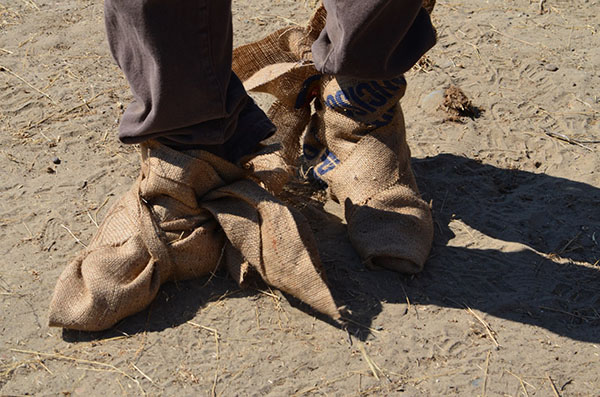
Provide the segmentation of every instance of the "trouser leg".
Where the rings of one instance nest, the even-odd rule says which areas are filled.
[[[421,8],[424,3],[432,10],[434,0],[370,0],[354,1],[322,0],[327,12],[327,22],[319,37],[312,46],[313,56],[316,68],[323,73],[366,79],[388,79],[398,77],[410,69],[428,49],[435,44],[436,34],[426,10]]]
[[[134,99],[123,114],[118,137],[125,143],[136,143],[153,138],[175,147],[203,146],[207,145],[217,152],[236,150],[248,151],[273,131],[272,124],[248,96],[239,80],[231,70],[232,33],[231,0],[105,0],[105,17],[108,40],[112,53],[130,84]],[[224,147],[227,143],[236,142],[234,147]]]

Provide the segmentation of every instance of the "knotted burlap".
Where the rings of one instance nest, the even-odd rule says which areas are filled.
[[[276,199],[261,186],[269,183],[258,179],[268,173],[264,170],[252,173],[205,151],[179,152],[151,141],[141,146],[142,156],[141,174],[133,186],[110,210],[90,244],[63,272],[57,283],[50,307],[49,325],[89,331],[106,329],[125,317],[142,310],[154,299],[161,284],[170,280],[182,280],[209,274],[223,263],[237,282],[244,285],[249,272],[255,271],[269,284],[300,299],[319,311],[337,319],[340,315],[324,279],[314,239],[306,220]]]
[[[355,248],[368,265],[381,266],[402,272],[413,273],[421,270],[430,250],[433,234],[432,220],[429,206],[420,198],[410,163],[410,151],[406,141],[404,121],[399,102],[405,91],[404,77],[383,81],[363,81],[320,75],[311,62],[310,46],[323,28],[326,15],[324,8],[319,8],[306,28],[296,27],[282,29],[257,42],[240,47],[234,51],[234,69],[248,90],[273,94],[276,99],[268,114],[278,129],[276,136],[282,143],[285,161],[292,165],[300,155],[300,144],[303,133],[303,158],[310,164],[312,174],[328,184],[332,196],[344,206],[349,237]],[[311,115],[309,103],[316,96],[315,113]],[[435,2],[428,2],[431,9]]]
[[[325,26],[326,10],[321,6],[316,11],[306,27],[295,26],[281,29],[258,41],[234,49],[232,67],[248,91],[268,93],[275,96],[275,101],[268,111],[268,115],[277,128],[276,136],[282,145],[281,155],[287,164],[295,164],[301,152],[299,136],[311,118],[310,101],[317,93],[321,75],[314,67],[312,60],[311,46]]]

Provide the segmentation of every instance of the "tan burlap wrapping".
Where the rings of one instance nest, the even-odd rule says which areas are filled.
[[[246,45],[234,51],[234,70],[242,79],[247,90],[272,93],[276,99],[268,114],[278,129],[276,136],[283,144],[283,159],[292,165],[300,155],[300,144],[302,135],[304,159],[310,164],[314,176],[327,182],[331,193],[344,207],[350,240],[367,264],[386,267],[397,271],[413,273],[421,270],[430,250],[433,234],[431,214],[428,205],[420,198],[410,164],[410,151],[406,141],[404,121],[399,102],[405,91],[404,77],[383,81],[366,81],[320,76],[311,63],[310,46],[323,28],[326,14],[322,6],[316,12],[306,28],[293,27],[280,30],[257,42]],[[311,117],[308,103],[315,96],[315,112]],[[427,4],[432,10],[434,1]]]
[[[142,173],[133,186],[110,210],[89,246],[64,270],[57,283],[50,307],[49,325],[89,331],[102,330],[110,327],[123,318],[144,309],[156,295],[160,285],[169,280],[182,280],[209,274],[224,262],[233,278],[243,285],[249,271],[255,270],[269,284],[300,299],[319,311],[337,319],[340,315],[325,282],[313,238],[306,220],[276,199],[258,184],[257,176],[205,151],[178,152],[151,141],[142,146]]]
[[[349,237],[355,248],[368,265],[375,265],[406,273],[421,271],[430,250],[433,234],[430,207],[420,198],[410,163],[410,150],[407,144],[402,111],[398,102],[405,90],[405,82],[403,78],[380,81],[363,81],[329,77],[322,80],[320,99],[321,105],[313,116],[304,144],[305,157],[312,157],[313,175],[327,182],[331,193],[344,207]]]
[[[283,146],[281,154],[287,164],[294,165],[300,154],[300,135],[309,121],[311,115],[309,101],[318,89],[320,73],[313,67],[311,46],[325,25],[326,13],[325,8],[319,7],[306,27],[297,26],[280,29],[257,42],[248,44],[234,49],[232,68],[244,83],[247,90],[272,94],[277,98],[269,110],[268,115],[277,127],[276,136]]]

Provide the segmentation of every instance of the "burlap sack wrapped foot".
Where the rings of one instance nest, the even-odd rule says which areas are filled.
[[[413,273],[421,271],[430,251],[433,235],[432,219],[429,206],[420,197],[410,163],[410,150],[407,144],[403,116],[399,101],[405,91],[406,84],[403,78],[380,81],[364,81],[351,79],[327,77],[322,80],[316,112],[313,116],[304,139],[304,156],[309,164],[313,176],[326,182],[333,198],[343,205],[350,241],[368,266],[378,266],[405,273]]]
[[[276,136],[284,146],[284,159],[293,166],[300,153],[300,141],[304,159],[311,167],[311,173],[328,184],[333,197],[344,206],[350,240],[367,265],[383,267],[405,273],[415,273],[422,269],[431,247],[433,231],[430,207],[420,198],[410,164],[410,151],[406,141],[404,122],[399,102],[404,93],[406,84],[403,77],[384,81],[361,81],[320,75],[311,62],[311,45],[324,26],[326,12],[321,6],[306,27],[290,27],[275,32],[260,41],[243,46],[234,51],[234,69],[248,90],[269,93],[277,98],[268,115],[278,128]],[[315,96],[315,113],[311,115],[310,102]],[[432,9],[434,1],[427,4]]]
[[[253,173],[204,151],[179,152],[152,141],[141,145],[142,157],[141,175],[133,186],[110,210],[90,244],[64,271],[59,279],[51,302],[49,319],[50,325],[89,331],[107,329],[122,319],[145,308],[155,297],[161,284],[171,280],[181,280],[207,275],[223,263],[237,282],[243,285],[250,271],[256,272],[269,284],[300,299],[319,311],[337,319],[340,315],[324,279],[314,241],[306,220],[277,200],[260,185],[267,186],[257,176],[266,176],[266,169]]]

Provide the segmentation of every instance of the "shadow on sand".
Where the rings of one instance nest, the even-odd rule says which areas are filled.
[[[354,313],[357,322],[368,325],[381,310],[381,302],[406,303],[406,297],[402,286],[413,303],[459,308],[467,306],[501,318],[545,328],[557,334],[583,341],[600,342],[600,195],[600,189],[583,183],[524,171],[502,169],[450,154],[443,154],[430,158],[413,160],[413,164],[425,201],[433,201],[435,229],[434,246],[424,271],[414,277],[396,276],[389,272],[365,272],[360,265],[345,266],[334,261],[330,274],[337,298],[345,302]],[[467,236],[452,242],[455,236],[450,227],[452,222],[463,223],[457,228]],[[324,245],[322,252],[324,258],[335,258],[336,252],[327,252]],[[484,240],[475,236],[485,234]]]
[[[413,165],[424,199],[433,202],[435,237],[431,255],[422,273],[409,277],[386,271],[367,271],[345,236],[345,227],[338,218],[323,211],[321,202],[312,201],[302,210],[310,220],[320,245],[321,256],[336,300],[350,309],[356,322],[368,327],[382,309],[382,302],[404,304],[408,295],[412,303],[460,308],[467,306],[501,318],[541,327],[560,335],[587,342],[600,342],[600,220],[600,189],[583,183],[524,171],[503,169],[447,153],[435,157],[413,160]],[[63,336],[66,341],[90,340],[143,331],[158,331],[181,324],[195,317],[201,307],[217,299],[246,298],[257,294],[253,289],[240,291],[235,283],[222,274],[206,285],[207,278],[164,285],[150,308],[124,320],[113,329],[100,333],[64,331]],[[466,234],[482,234],[488,237],[467,241],[463,238],[453,242],[452,222],[461,222],[474,231]],[[363,327],[353,331],[362,340],[369,335]],[[309,311],[305,306],[290,299],[293,305]],[[493,248],[486,247],[487,241],[493,241]]]

